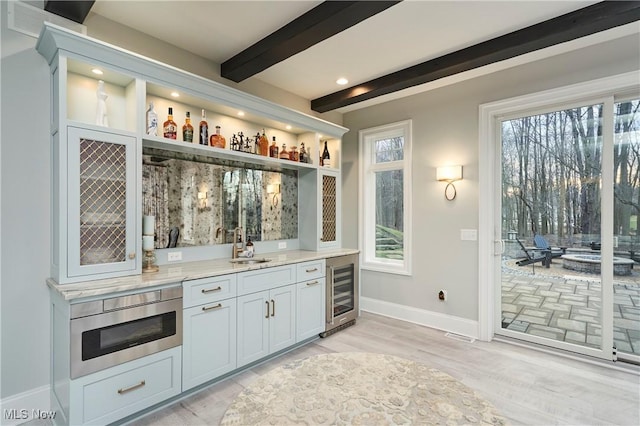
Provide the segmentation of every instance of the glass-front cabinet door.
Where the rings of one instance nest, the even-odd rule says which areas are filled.
[[[340,232],[339,225],[340,225],[338,205],[338,201],[340,196],[340,182],[338,173],[331,171],[321,171],[320,176],[320,204],[321,210],[320,247],[326,248],[339,245],[338,238]]]
[[[68,198],[68,273],[69,277],[135,271],[136,267],[135,184],[135,148],[136,138],[122,134],[69,127],[68,132]]]

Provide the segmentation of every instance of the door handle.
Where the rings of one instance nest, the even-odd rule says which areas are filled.
[[[272,310],[271,315],[272,317],[275,316],[275,301],[272,299],[271,298]]]
[[[266,305],[266,314],[265,318],[268,319],[269,317],[270,309],[269,305],[269,301],[265,301]]]
[[[141,381],[141,382],[135,385],[131,386],[127,388],[122,388],[117,391],[121,395],[129,392],[142,387],[146,385],[146,381],[144,380]]]

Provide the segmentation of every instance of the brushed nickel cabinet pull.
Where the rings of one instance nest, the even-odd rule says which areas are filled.
[[[136,253],[132,252],[133,253],[129,253],[128,258],[132,260],[135,259],[136,255]]]
[[[220,308],[223,306],[221,305],[223,304],[219,303],[217,305],[209,307],[202,307],[202,311],[208,311]]]
[[[266,305],[266,314],[265,318],[269,319],[269,301],[265,301]]]
[[[272,306],[272,310],[271,315],[272,317],[275,316],[275,302],[272,298],[271,302]]]
[[[318,270],[318,268],[314,268],[312,269],[306,269],[306,272],[309,273],[314,272]]]
[[[146,385],[146,381],[144,380],[141,381],[141,382],[135,385],[131,386],[127,388],[122,388],[117,391],[121,395],[137,389],[142,387]]]
[[[203,289],[200,291],[204,294],[210,293],[213,292],[220,291],[222,290],[221,286],[216,287],[218,288],[208,289]]]
[[[309,282],[305,285],[310,286],[315,285],[319,283],[319,281],[312,281],[314,282]]]

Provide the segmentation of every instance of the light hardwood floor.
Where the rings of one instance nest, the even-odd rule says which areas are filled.
[[[170,406],[135,420],[132,424],[137,426],[152,425],[217,425],[233,400],[244,388],[263,373],[292,360],[329,352],[365,352],[385,353],[417,361],[447,373],[470,387],[494,405],[511,424],[542,425],[564,424],[577,425],[640,425],[640,375],[636,366],[623,366],[630,371],[622,371],[502,342],[465,342],[446,337],[444,332],[401,321],[363,312],[355,325],[324,339],[320,339],[220,382]]]

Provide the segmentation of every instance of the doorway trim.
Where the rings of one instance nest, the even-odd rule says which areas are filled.
[[[494,258],[502,253],[501,236],[496,234],[494,225],[501,214],[499,206],[496,202],[495,182],[500,176],[501,167],[496,158],[497,138],[500,134],[499,120],[504,116],[539,108],[590,100],[597,97],[610,96],[617,92],[624,92],[632,90],[640,90],[640,81],[636,71],[598,79],[479,105],[479,226],[478,239],[479,267],[478,336],[480,340],[491,341],[494,337],[496,309],[500,309],[500,297],[495,288],[495,280],[499,273],[499,265]],[[603,305],[613,300],[602,300]]]

